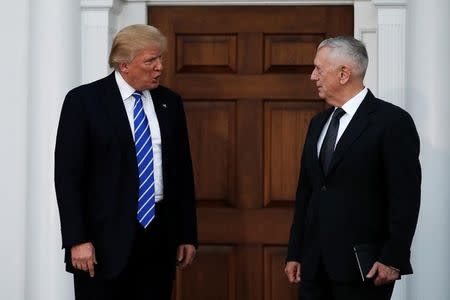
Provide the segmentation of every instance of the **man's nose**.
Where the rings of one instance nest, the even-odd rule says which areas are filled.
[[[317,76],[316,67],[312,72],[310,78],[313,82],[314,81],[318,79]]]
[[[155,66],[155,70],[160,71],[164,70],[163,69],[162,57],[161,59],[160,57],[157,61],[156,65]]]

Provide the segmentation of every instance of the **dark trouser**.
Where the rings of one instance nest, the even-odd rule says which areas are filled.
[[[134,243],[132,252],[126,267],[117,278],[107,280],[99,278],[90,278],[87,273],[75,274],[74,276],[75,296],[76,300],[164,300],[171,299],[173,280],[175,254],[167,246],[167,227],[164,223],[164,218],[161,218],[157,207],[155,219],[151,223],[146,229],[137,224],[136,238]]]
[[[339,283],[341,282],[335,282],[331,280],[325,270],[324,266],[321,264],[317,273],[313,280],[302,280],[299,289],[299,300],[389,300],[392,294],[394,286],[394,283],[379,286],[375,286],[373,283],[353,282]]]

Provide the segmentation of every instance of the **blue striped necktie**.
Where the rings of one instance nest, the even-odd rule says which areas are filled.
[[[135,139],[135,144],[139,176],[139,192],[137,218],[140,223],[145,229],[155,217],[155,184],[154,175],[153,152],[151,137],[151,133],[148,121],[143,108],[142,96],[142,92],[136,90],[133,94],[135,102],[133,110]]]

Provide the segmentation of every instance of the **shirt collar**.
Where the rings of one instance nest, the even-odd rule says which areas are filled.
[[[358,108],[364,99],[368,92],[368,90],[365,86],[361,91],[345,103],[341,108],[348,114],[349,114],[351,118],[356,112]]]
[[[120,73],[116,70],[115,73],[115,77],[122,99],[123,100],[125,100],[132,96],[132,95],[135,91],[135,89],[128,84],[123,78]]]

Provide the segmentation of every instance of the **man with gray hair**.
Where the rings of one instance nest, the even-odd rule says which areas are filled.
[[[113,42],[109,62],[114,71],[107,77],[71,90],[65,98],[60,117],[55,152],[55,184],[61,222],[62,246],[65,250],[66,270],[74,274],[75,296],[77,300],[112,300],[135,299],[170,300],[176,264],[183,269],[194,260],[197,244],[197,230],[193,172],[184,109],[179,95],[159,84],[162,71],[162,54],[166,47],[166,39],[157,28],[147,25],[131,25],[118,32]]]
[[[299,297],[303,300],[376,300],[390,299],[395,281],[405,274],[411,274],[410,249],[417,221],[420,201],[421,170],[419,160],[419,137],[412,119],[403,109],[377,98],[364,86],[363,81],[368,63],[367,51],[361,42],[351,37],[338,37],[325,40],[318,47],[311,76],[317,87],[319,96],[332,106],[311,120],[304,146],[297,190],[295,212],[290,234],[285,272],[290,282],[299,284]]]

